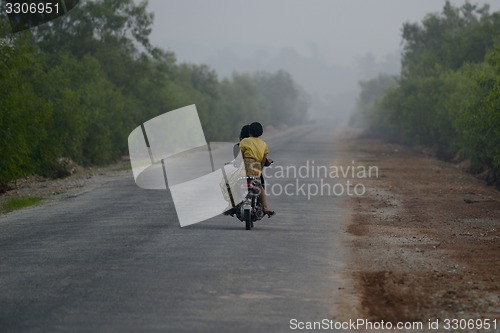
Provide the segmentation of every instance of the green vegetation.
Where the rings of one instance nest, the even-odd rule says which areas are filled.
[[[403,27],[403,43],[404,47],[401,76],[397,78],[382,76],[370,81],[361,83],[362,92],[359,102],[359,112],[357,116],[370,127],[372,133],[389,139],[407,144],[418,144],[433,147],[437,155],[446,159],[466,159],[471,161],[471,170],[475,172],[486,171],[488,180],[492,182],[500,182],[500,12],[490,14],[488,6],[480,7],[467,3],[460,7],[454,7],[447,1],[441,14],[428,14],[419,25],[407,23]]]
[[[179,64],[174,54],[154,47],[148,42],[154,15],[147,12],[147,0],[138,4],[132,0],[83,0],[69,14],[32,30],[11,35],[5,14],[0,13],[0,193],[14,180],[33,173],[54,177],[61,174],[60,158],[69,158],[81,165],[100,165],[109,163],[128,153],[127,135],[140,124],[160,114],[187,105],[196,103],[207,140],[234,140],[245,123],[257,120],[273,125],[298,123],[305,118],[309,103],[307,96],[298,88],[287,72],[245,74],[235,73],[231,78],[219,80],[215,72],[206,65]]]
[[[5,213],[20,209],[27,207],[36,205],[40,203],[43,199],[38,197],[32,197],[28,198],[14,198],[7,201],[0,206],[0,213]]]

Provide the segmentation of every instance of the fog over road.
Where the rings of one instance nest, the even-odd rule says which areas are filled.
[[[332,196],[316,196],[308,200],[302,196],[270,196],[270,206],[277,211],[276,216],[256,223],[253,231],[246,231],[243,224],[235,218],[220,216],[192,226],[180,228],[171,199],[166,191],[143,190],[137,187],[131,177],[111,182],[97,189],[57,203],[26,209],[0,217],[0,332],[106,331],[219,332],[288,332],[290,319],[311,321],[336,317],[337,289],[342,283],[340,276],[346,264],[339,241],[344,221],[340,198]],[[332,128],[310,125],[279,134],[267,141],[276,166],[305,165],[308,159],[317,165],[332,165],[335,155]],[[295,179],[269,179],[269,185],[295,183]],[[317,179],[305,179],[304,182],[317,182]]]

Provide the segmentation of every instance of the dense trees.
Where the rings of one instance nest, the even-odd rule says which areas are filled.
[[[478,171],[489,170],[489,181],[499,181],[500,166],[500,12],[490,14],[487,6],[480,7],[467,3],[460,7],[454,7],[448,1],[440,14],[428,14],[420,24],[405,24],[402,29],[404,47],[401,76],[393,80],[396,84],[388,84],[386,76],[361,84],[362,92],[360,104],[365,120],[369,122],[374,133],[408,144],[421,144],[433,147],[436,153],[441,157],[467,159],[471,161],[472,169]],[[366,105],[364,97],[371,94],[378,96]]]
[[[178,64],[174,54],[152,46],[149,41],[153,17],[147,10],[147,1],[138,4],[132,0],[85,0],[66,15],[48,24],[17,34],[10,34],[7,20],[0,12],[0,190],[19,177],[34,173],[50,176],[61,174],[59,158],[66,157],[84,165],[108,163],[127,153],[127,135],[139,124],[167,111],[190,104],[196,104],[208,140],[232,140],[236,138],[241,125],[256,120],[269,124],[293,124],[305,119],[309,100],[286,72],[247,74],[236,73],[230,78],[219,80],[216,73],[206,65]]]

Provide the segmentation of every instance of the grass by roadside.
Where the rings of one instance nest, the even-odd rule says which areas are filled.
[[[0,194],[0,215],[4,214],[10,211],[34,205],[47,204],[58,200],[62,200],[76,196],[96,188],[109,181],[120,179],[128,177],[133,177],[129,161],[122,161],[121,162],[98,168],[78,168],[73,175],[64,178],[52,179],[36,176],[31,176],[18,180],[11,190]]]
[[[37,205],[42,202],[43,198],[37,197],[30,197],[26,198],[12,198],[5,202],[0,205],[0,214],[2,214],[28,207],[32,206]]]

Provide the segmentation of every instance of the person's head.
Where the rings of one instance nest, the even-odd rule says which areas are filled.
[[[250,125],[245,125],[241,128],[240,135],[240,141],[245,138],[248,138],[250,135]]]
[[[249,131],[251,136],[254,137],[260,137],[263,133],[263,127],[259,122],[255,122],[249,125]]]

